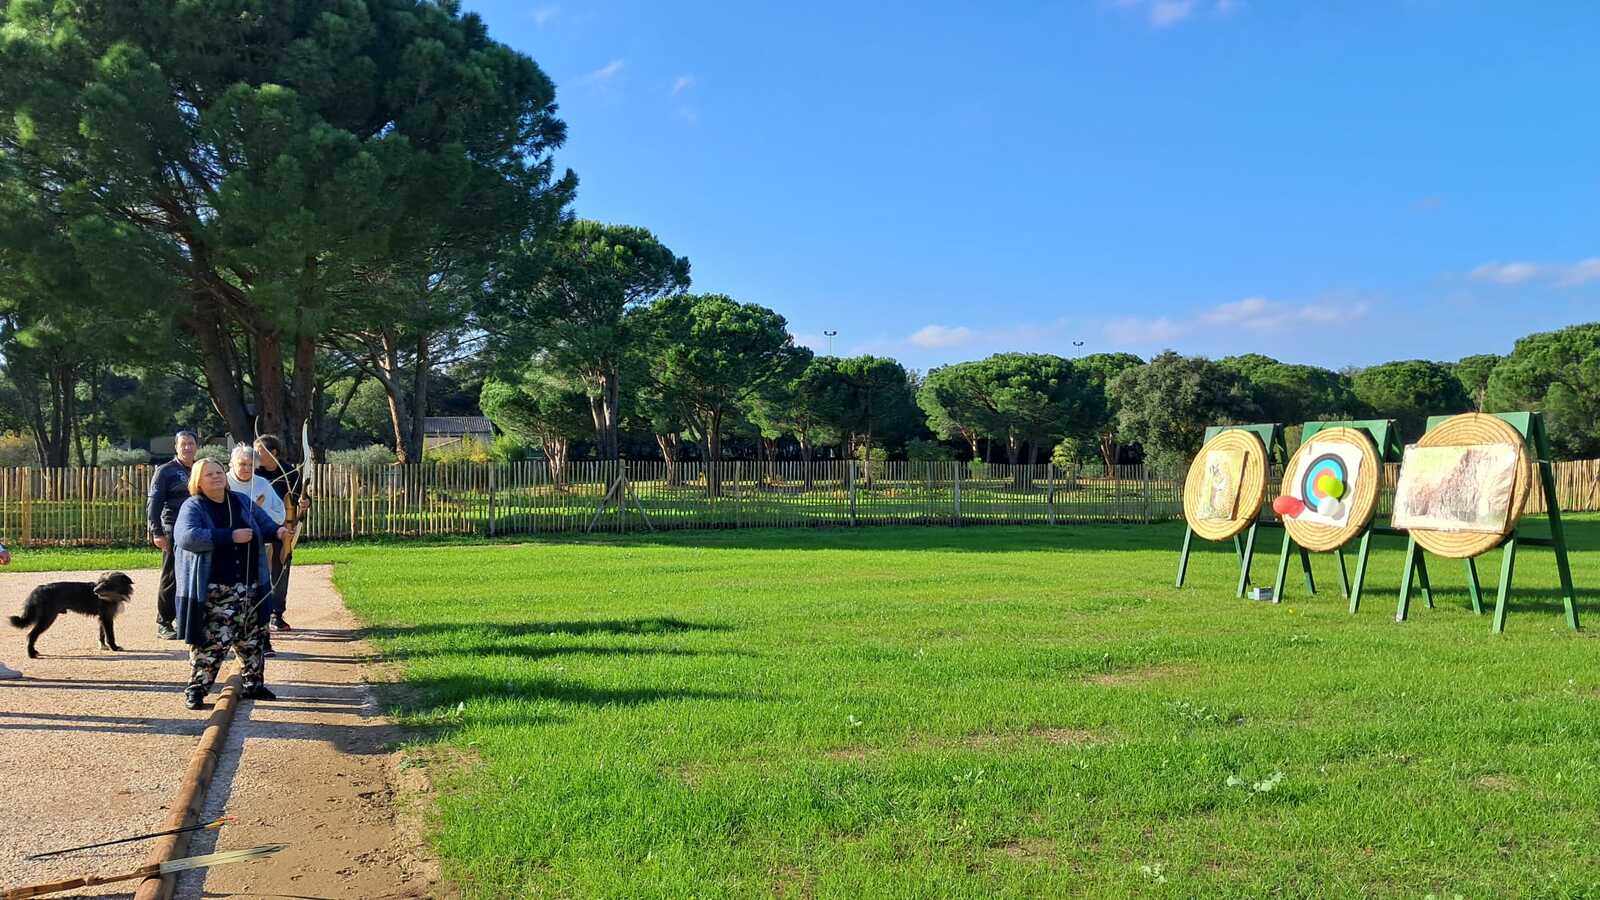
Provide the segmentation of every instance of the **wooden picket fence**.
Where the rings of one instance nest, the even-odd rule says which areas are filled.
[[[318,465],[306,537],[313,539],[460,535],[479,536],[641,531],[653,529],[811,527],[899,524],[951,525],[1008,524],[1154,523],[1182,518],[1181,481],[1140,466],[1123,466],[1108,474],[1096,466],[1070,473],[1054,465],[1020,466],[948,462],[758,462],[684,463],[671,470],[664,462],[572,463],[556,474],[543,460],[512,464],[468,463],[379,466]],[[62,469],[0,469],[0,541],[21,546],[132,546],[146,543],[145,503],[152,466]],[[1600,459],[1556,464],[1558,494],[1564,511],[1600,511]],[[1388,465],[1379,514],[1389,511],[1398,465]],[[1542,491],[1534,490],[1528,512],[1543,511]],[[1281,480],[1274,472],[1269,497]]]

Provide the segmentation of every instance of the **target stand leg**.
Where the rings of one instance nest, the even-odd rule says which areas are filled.
[[[1183,587],[1192,546],[1193,532],[1192,528],[1186,527],[1179,563],[1175,587],[1179,588]]]
[[[1372,533],[1369,527],[1363,534],[1360,544],[1354,581],[1349,596],[1350,601],[1349,608],[1350,614],[1354,614],[1358,611],[1366,573],[1369,556],[1370,542]]]
[[[1410,599],[1414,575],[1420,567],[1420,549],[1413,538],[1408,541],[1397,607],[1396,622],[1405,622],[1408,616]]]
[[[1517,545],[1517,537],[1515,531],[1505,543],[1496,607],[1493,620],[1492,633],[1503,633],[1507,607],[1514,570]]]
[[[1286,528],[1281,551],[1275,574],[1273,586],[1273,603],[1281,603],[1286,583],[1286,577],[1293,541]]]
[[[1469,595],[1474,613],[1478,615],[1483,615],[1480,584],[1474,558],[1468,558],[1464,560],[1466,571]]]
[[[1343,546],[1335,549],[1335,553],[1341,582],[1341,596],[1347,598],[1350,596],[1351,587],[1349,573],[1346,564]]]
[[[1416,561],[1417,565],[1419,586],[1427,608],[1433,609],[1435,605],[1433,599],[1431,588],[1431,583],[1427,567],[1425,551],[1419,548]]]
[[[1302,547],[1299,551],[1303,572],[1309,594],[1314,596],[1316,593],[1316,586],[1311,564],[1310,552]]]
[[[1238,599],[1246,596],[1246,590],[1250,583],[1250,574],[1258,525],[1253,522],[1248,530],[1241,555],[1240,574],[1236,595]]]

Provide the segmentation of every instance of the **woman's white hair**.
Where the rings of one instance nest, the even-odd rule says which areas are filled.
[[[230,466],[241,458],[247,458],[253,465],[256,461],[257,457],[255,450],[249,445],[241,442],[236,444],[231,451],[230,460]]]

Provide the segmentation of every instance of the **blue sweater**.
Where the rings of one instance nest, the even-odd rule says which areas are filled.
[[[152,476],[147,499],[147,525],[149,533],[153,538],[169,534],[180,507],[189,499],[188,485],[191,469],[174,458],[156,468]]]
[[[172,532],[174,545],[177,586],[175,627],[180,638],[194,647],[205,642],[205,611],[210,579],[211,552],[215,546],[232,543],[231,529],[215,527],[201,497],[191,497],[180,507]],[[265,597],[270,587],[267,547],[276,544],[279,525],[257,506],[231,490],[226,492],[227,502],[231,503],[238,528],[252,528],[255,533],[251,543],[251,555],[255,563],[256,598]],[[257,608],[257,621],[264,624],[268,621],[270,604],[261,601]]]

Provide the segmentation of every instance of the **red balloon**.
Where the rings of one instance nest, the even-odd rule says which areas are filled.
[[[1272,507],[1275,513],[1282,517],[1296,517],[1306,509],[1306,503],[1296,498],[1288,495],[1284,495],[1276,498],[1273,502]]]

